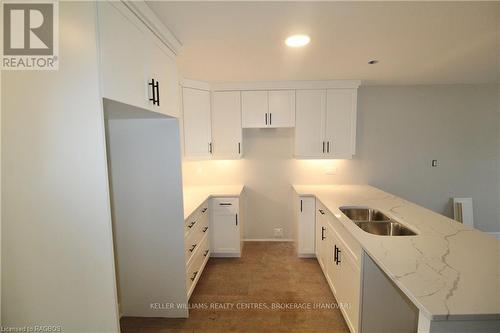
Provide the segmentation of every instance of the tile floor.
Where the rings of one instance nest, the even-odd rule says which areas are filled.
[[[186,319],[146,318],[125,317],[121,319],[121,333],[210,332],[350,332],[339,309],[272,309],[273,305],[286,303],[298,306],[332,305],[336,303],[318,264],[315,259],[301,259],[296,257],[292,243],[278,242],[246,242],[241,259],[211,258],[208,263],[190,300],[190,304],[203,304],[207,306],[226,303],[233,304],[233,309],[190,309],[190,317]],[[240,309],[252,306],[268,307],[263,309]],[[253,306],[252,303],[261,303]]]

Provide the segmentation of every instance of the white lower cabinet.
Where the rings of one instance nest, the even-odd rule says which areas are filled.
[[[203,270],[210,255],[210,247],[209,243],[210,239],[209,234],[209,200],[207,200],[190,215],[185,221],[185,237],[184,246],[186,266],[186,286],[188,298],[190,297]]]
[[[316,239],[315,250],[317,259],[334,294],[346,321],[351,332],[359,332],[361,272],[360,267],[361,246],[352,237],[348,236],[347,232],[335,216],[328,211],[317,199],[316,202]]]
[[[211,202],[211,234],[211,248],[212,256],[229,257],[240,257],[241,253],[241,218],[239,214],[239,198],[213,198]]]
[[[241,239],[240,228],[241,224],[239,202],[239,198],[235,197],[229,198],[212,198],[207,200],[194,211],[185,221],[184,248],[186,267],[186,291],[189,300],[203,271],[206,264],[210,257],[239,257],[241,253]]]
[[[310,257],[315,255],[315,216],[316,212],[315,205],[315,198],[313,197],[302,196],[298,198],[298,203],[297,207],[298,211],[297,232],[297,253],[299,257]]]

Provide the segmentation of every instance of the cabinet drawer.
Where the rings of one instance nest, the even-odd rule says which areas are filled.
[[[200,244],[200,247],[196,250],[192,259],[190,263],[186,269],[186,285],[187,289],[188,297],[190,296],[193,290],[196,283],[200,277],[206,261],[210,255],[208,237],[205,237]]]
[[[200,229],[201,225],[197,224],[196,229],[191,232],[190,233],[186,239],[185,244],[185,252],[186,264],[189,265],[194,255],[198,250],[198,249],[201,245],[203,238],[204,233],[202,233]]]
[[[212,201],[212,207],[213,211],[232,213],[236,214],[239,210],[239,199],[237,198],[213,198]]]
[[[187,236],[192,230],[195,230],[199,221],[205,218],[208,220],[208,201],[205,201],[202,205],[191,214],[185,221],[185,232]]]

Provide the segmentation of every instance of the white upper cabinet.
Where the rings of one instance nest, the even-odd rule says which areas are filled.
[[[274,128],[287,127],[295,127],[295,90],[277,90],[268,92],[269,110],[269,126]]]
[[[212,119],[212,132],[213,156],[217,159],[237,159],[241,157],[242,149],[241,107],[241,95],[239,91],[216,91],[212,93],[212,110],[211,115]]]
[[[103,1],[98,3],[99,32],[102,79],[102,93],[103,97],[141,108],[171,116],[177,117],[179,101],[178,94],[178,77],[175,56],[123,3]]]
[[[241,91],[242,119],[242,128],[260,128],[267,127],[269,122],[268,115],[269,108],[268,103],[268,91]]]
[[[212,153],[211,132],[210,99],[210,92],[205,90],[196,89],[184,87],[182,89],[183,101],[184,145],[185,155],[187,158],[200,159],[206,159],[210,158]]]
[[[295,90],[273,90],[271,91],[241,91],[242,105],[242,128],[269,128],[292,127],[295,125]]]
[[[179,116],[179,94],[178,75],[176,62],[174,54],[155,36],[151,35],[152,39],[149,48],[151,59],[150,63],[151,67],[149,73],[148,82],[153,79],[158,83],[157,89],[155,92],[155,97],[157,103],[150,102],[150,108],[156,111],[170,116],[177,117]],[[152,94],[152,89],[147,90]]]
[[[324,135],[324,123],[326,104],[326,90],[298,90],[296,93],[296,116],[295,139],[295,153],[296,157],[307,158],[315,158],[319,156],[323,157]]]
[[[325,133],[325,140],[327,143],[327,155],[332,158],[351,158],[355,151],[356,113],[357,90],[353,89],[329,89],[327,92],[327,99]]]
[[[296,104],[295,157],[298,158],[350,159],[355,152],[356,118],[356,107],[357,89],[322,89],[320,90],[297,90],[296,95]]]
[[[126,8],[120,3],[103,2],[98,3],[100,49],[102,73],[102,93],[104,97],[124,103],[146,109],[149,107],[145,62],[146,54],[146,45],[144,32],[141,28],[141,22]]]

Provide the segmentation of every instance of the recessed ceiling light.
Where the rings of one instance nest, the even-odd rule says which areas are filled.
[[[379,63],[379,61],[375,59],[368,61],[368,64],[373,65]]]
[[[307,45],[310,41],[310,37],[306,35],[291,35],[293,36],[289,36],[285,41],[286,45],[290,47],[301,47]]]

